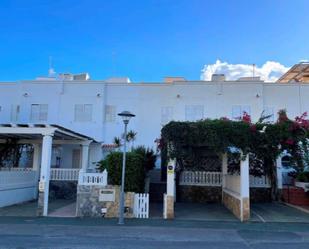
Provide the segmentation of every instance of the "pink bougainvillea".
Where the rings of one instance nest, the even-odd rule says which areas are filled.
[[[247,123],[251,123],[251,117],[247,112],[243,112],[242,121]]]

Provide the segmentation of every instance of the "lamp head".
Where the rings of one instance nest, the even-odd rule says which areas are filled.
[[[126,124],[128,124],[129,120],[133,117],[134,117],[136,116],[128,111],[124,111],[120,113],[118,113],[118,117],[119,116],[124,120],[122,121]]]

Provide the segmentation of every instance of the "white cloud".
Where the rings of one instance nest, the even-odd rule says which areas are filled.
[[[218,59],[215,64],[205,65],[202,71],[201,76],[201,80],[207,80],[205,81],[211,80],[212,74],[225,74],[226,80],[236,80],[241,77],[251,77],[253,74],[253,66],[248,64],[230,64],[226,62],[222,62]],[[255,66],[255,76],[260,76],[262,80],[271,82],[275,81],[289,69],[289,68],[277,62],[273,61],[266,61],[261,67]]]

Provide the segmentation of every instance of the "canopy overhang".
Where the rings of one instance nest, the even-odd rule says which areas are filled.
[[[58,125],[52,124],[0,124],[0,143],[4,142],[8,139],[14,139],[23,140],[24,143],[30,140],[34,141],[36,140],[40,141],[44,135],[52,135],[55,142],[63,142],[63,143],[75,141],[88,141],[97,142],[93,138],[76,132]]]

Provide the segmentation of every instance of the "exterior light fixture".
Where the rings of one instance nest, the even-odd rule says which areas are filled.
[[[119,225],[123,225],[124,223],[124,194],[125,176],[126,156],[126,144],[127,130],[127,126],[129,122],[132,117],[134,117],[136,116],[128,111],[124,111],[118,114],[122,119],[124,123],[124,139],[123,154],[122,173],[121,185],[119,202],[119,219],[118,223]]]

